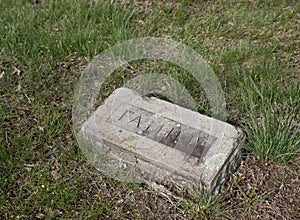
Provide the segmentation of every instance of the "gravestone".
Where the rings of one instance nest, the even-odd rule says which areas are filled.
[[[82,125],[80,135],[85,142],[85,153],[94,165],[105,174],[121,180],[155,182],[168,181],[182,188],[197,189],[201,181],[209,194],[216,194],[220,186],[225,183],[230,174],[237,168],[240,162],[240,150],[244,137],[240,130],[229,124],[168,102],[154,97],[144,97],[127,88],[119,88],[114,91],[105,101]]]

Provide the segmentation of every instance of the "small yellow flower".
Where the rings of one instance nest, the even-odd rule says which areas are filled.
[[[130,151],[135,150],[135,146],[131,145],[129,145],[125,148]]]

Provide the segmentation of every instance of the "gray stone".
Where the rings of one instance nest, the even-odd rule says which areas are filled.
[[[209,193],[213,194],[217,193],[219,188],[240,163],[240,150],[244,137],[240,130],[229,124],[154,97],[143,97],[133,91],[126,88],[119,88],[113,92],[97,110],[83,123],[80,133],[81,146],[85,146],[83,150],[88,159],[103,173],[118,179],[130,181],[151,181],[155,182],[168,181],[180,187],[191,189],[196,189],[201,182]]]

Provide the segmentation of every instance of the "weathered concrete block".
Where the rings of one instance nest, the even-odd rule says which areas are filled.
[[[133,91],[126,88],[119,88],[113,92],[82,126],[80,134],[82,138],[86,143],[85,153],[92,162],[101,171],[106,174],[122,180],[135,181],[169,181],[181,187],[187,187],[195,189],[201,181],[209,193],[216,193],[220,187],[237,167],[240,161],[240,147],[243,141],[243,135],[240,130],[229,124],[153,97],[142,97]]]

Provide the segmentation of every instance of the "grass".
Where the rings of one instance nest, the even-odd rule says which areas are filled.
[[[0,1],[0,177],[1,181],[0,200],[0,216],[4,219],[57,218],[118,219],[184,219],[215,218],[248,219],[254,216],[269,216],[274,219],[298,219],[300,206],[299,195],[299,134],[300,90],[299,65],[300,53],[298,32],[300,28],[300,5],[298,1],[270,1],[244,2],[232,0],[228,1],[165,1],[160,3],[115,1],[112,5],[109,1],[68,0],[61,2],[52,0],[30,1]],[[167,37],[185,44],[196,50],[210,63],[221,83],[226,97],[228,122],[243,128],[247,136],[246,155],[241,167],[231,178],[218,197],[212,198],[200,194],[194,197],[181,192],[182,201],[166,197],[149,186],[121,183],[100,175],[88,164],[76,142],[72,132],[71,112],[73,92],[82,70],[93,57],[109,47],[125,40],[144,36]],[[147,73],[165,73],[182,83],[197,102],[198,111],[210,115],[206,99],[201,87],[189,74],[178,67],[164,62],[152,61],[137,61],[117,71],[104,85],[101,92],[103,98],[116,88],[135,76]]]
[[[208,195],[205,191],[204,187],[200,184],[197,193],[190,199],[185,200],[184,202],[183,209],[183,213],[188,213],[190,214],[190,218],[195,219],[213,219],[228,218],[228,210],[224,209],[221,205],[223,201],[224,200],[220,197]]]
[[[247,96],[250,103],[248,110],[250,116],[250,120],[243,127],[248,136],[248,140],[247,149],[260,157],[262,160],[267,161],[271,160],[283,164],[290,162],[293,157],[299,155],[299,131],[300,127],[295,120],[296,116],[296,109],[289,109],[284,111],[275,105],[273,108],[272,103],[264,100],[264,108],[259,107],[255,109],[256,107],[253,103],[252,97]],[[256,113],[257,110],[260,113]]]

